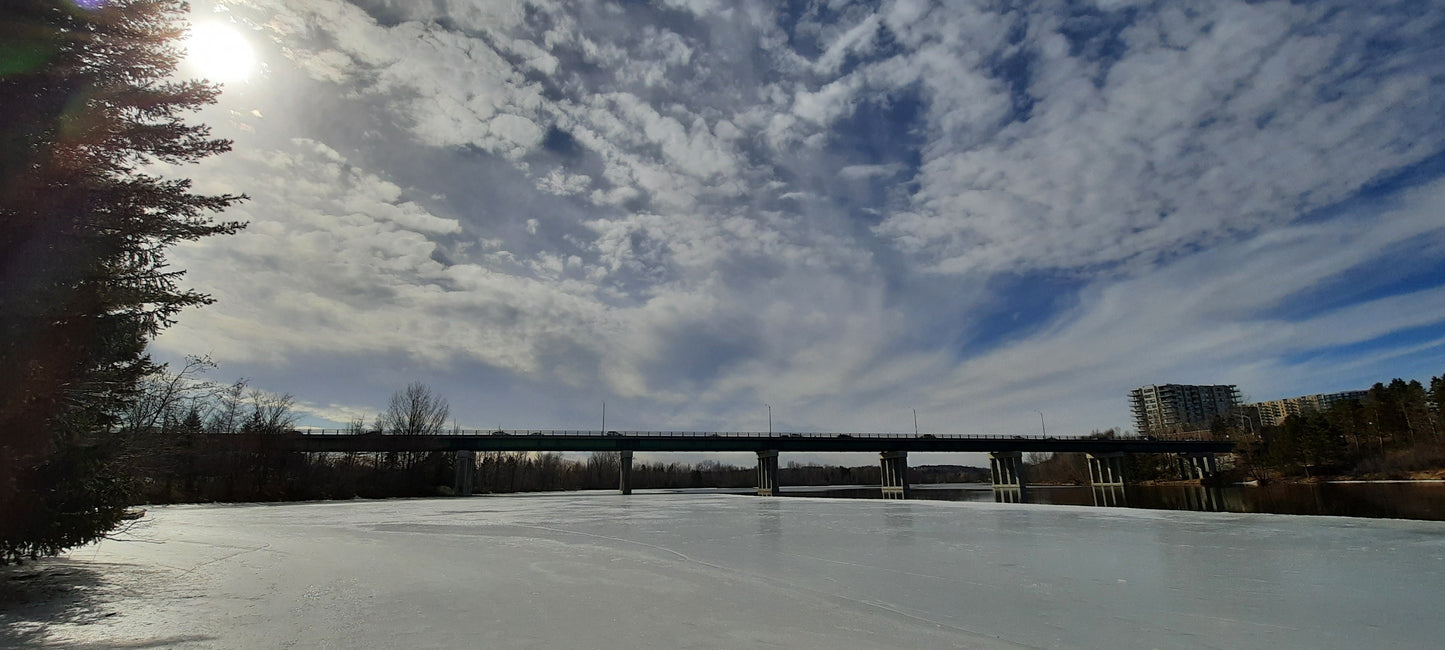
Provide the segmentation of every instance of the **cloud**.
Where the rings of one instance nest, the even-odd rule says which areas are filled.
[[[510,39],[496,41],[443,28],[426,20],[411,20],[385,27],[357,6],[342,2],[325,1],[308,3],[254,2],[256,9],[269,15],[263,24],[287,45],[287,51],[300,67],[319,80],[360,87],[365,92],[393,96],[414,134],[423,142],[437,146],[471,145],[510,159],[519,159],[539,146],[545,129],[538,124],[541,87],[527,80],[525,71],[555,69],[556,63],[533,44],[510,48]],[[512,10],[482,11],[480,5],[458,5],[469,24],[486,25],[484,34],[503,35],[508,25],[517,25],[523,16]],[[526,59],[520,70],[506,57],[519,54]]]
[[[295,354],[325,352],[353,354],[398,351],[439,364],[457,356],[474,357],[502,367],[526,370],[536,366],[536,346],[555,329],[540,323],[585,318],[588,307],[579,299],[526,278],[497,273],[476,265],[446,265],[436,260],[438,237],[459,232],[458,221],[434,215],[405,197],[405,191],[386,179],[355,167],[332,148],[301,138],[282,151],[242,151],[219,162],[213,178],[243,178],[266,191],[228,215],[251,223],[240,235],[181,248],[176,256],[196,281],[213,289],[220,302],[216,309],[202,310],[159,341],[166,348],[213,348],[219,358],[280,363]],[[470,327],[473,319],[489,321],[501,327]],[[246,278],[242,284],[228,281],[229,277]],[[201,184],[202,190],[224,188]]]
[[[929,76],[919,77],[934,96],[929,117],[930,140],[909,206],[885,218],[876,230],[935,271],[1085,268],[1135,261],[1147,262],[1283,224],[1350,195],[1385,172],[1417,162],[1441,149],[1445,133],[1428,113],[1442,92],[1437,79],[1445,65],[1426,48],[1403,48],[1386,55],[1374,50],[1370,37],[1380,29],[1408,31],[1420,17],[1387,9],[1219,2],[1188,12],[1177,6],[1142,15],[1112,32],[1071,33],[1065,17],[1043,11],[1014,26],[1028,33],[1022,44],[1000,48],[1028,62],[1029,73],[1012,79],[1031,108],[999,121],[978,110],[981,100],[938,101],[953,91]],[[1120,55],[1093,58],[1090,39],[1110,39]],[[955,25],[957,17],[934,12],[922,19],[942,32]],[[980,94],[1002,99],[1007,89],[996,84],[972,84]],[[925,66],[933,55],[922,50],[913,57]],[[907,35],[924,28],[911,24],[899,28]]]
[[[177,250],[176,260],[218,303],[188,316],[158,343],[173,353],[203,351],[280,382],[304,374],[304,364],[389,372],[436,377],[479,395],[476,413],[541,408],[613,398],[653,426],[740,427],[764,400],[798,428],[895,429],[912,407],[942,431],[1019,430],[1017,414],[1045,409],[1061,428],[1124,425],[1122,392],[1147,382],[1238,382],[1253,394],[1334,388],[1319,378],[1338,368],[1335,384],[1413,364],[1399,350],[1439,356],[1430,336],[1392,337],[1440,326],[1440,295],[1428,279],[1398,287],[1377,268],[1405,248],[1426,267],[1441,261],[1436,160],[1445,146],[1438,48],[1442,9],[1391,4],[1210,2],[1196,5],[1044,2],[1010,7],[971,3],[818,3],[794,10],[773,3],[367,2],[232,2],[234,14],[272,36],[273,78],[291,83],[268,99],[261,84],[221,98],[250,97],[268,118],[255,134],[236,131],[237,151],[200,167],[195,175],[203,189],[250,192],[254,199],[226,216],[253,222],[246,233]],[[1324,301],[1316,295],[1351,286],[1348,299]],[[364,401],[334,394],[316,403]]]
[[[1288,361],[1292,355],[1369,342],[1396,331],[1417,327],[1445,328],[1445,290],[1435,287],[1375,298],[1296,318],[1279,310],[1295,296],[1309,293],[1326,280],[1361,282],[1352,272],[1395,254],[1401,245],[1432,242],[1437,251],[1445,239],[1437,208],[1445,197],[1445,182],[1439,181],[1407,194],[1402,206],[1388,210],[1362,209],[1331,223],[1288,226],[1262,237],[1179,260],[1138,278],[1101,280],[1084,288],[1078,308],[1059,314],[1044,332],[960,363],[947,380],[934,383],[932,407],[946,405],[952,395],[969,395],[980,412],[1012,412],[1045,407],[1068,414],[1069,420],[1125,424],[1125,391],[1157,380],[1184,383],[1236,383],[1257,399],[1360,388],[1386,377],[1389,364],[1373,364],[1350,373],[1332,372],[1316,363]],[[1382,349],[1415,347],[1408,343],[1382,344]]]
[[[846,180],[854,181],[877,177],[889,177],[897,175],[904,170],[904,165],[894,163],[879,165],[852,165],[844,167],[838,171],[839,176]]]

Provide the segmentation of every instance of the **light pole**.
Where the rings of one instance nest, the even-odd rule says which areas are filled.
[[[1047,438],[1046,428],[1044,420],[1044,413],[1040,410],[1035,410],[1040,416],[1041,426],[1041,430],[1043,437]]]
[[[1253,424],[1253,420],[1249,417],[1247,413],[1239,412],[1238,414],[1245,425],[1246,423],[1249,434],[1253,437],[1255,436],[1255,432]]]
[[[915,437],[918,437],[919,433],[916,408],[912,409],[915,428]]]
[[[606,405],[604,400],[602,403],[602,432],[605,436],[606,430],[605,422],[606,414]]]
[[[771,407],[769,404],[765,404],[768,414],[768,431],[770,438],[772,434],[772,424]]]

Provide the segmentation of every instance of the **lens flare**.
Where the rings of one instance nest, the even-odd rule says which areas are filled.
[[[255,56],[251,45],[237,29],[225,23],[209,22],[194,24],[186,43],[186,64],[192,71],[209,80],[219,82],[242,80],[248,77],[255,67]]]

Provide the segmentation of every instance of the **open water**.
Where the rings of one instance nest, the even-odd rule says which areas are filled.
[[[1445,481],[1402,481],[1398,482],[1347,482],[1312,484],[1239,485],[1218,487],[1176,485],[1160,486],[1127,486],[1123,488],[1094,488],[1086,486],[1029,486],[1022,494],[1022,503],[1218,512],[1300,514],[1445,521]],[[914,486],[911,495],[913,499],[983,502],[1000,501],[1019,502],[1017,493],[998,493],[986,484],[939,484]],[[867,486],[831,487],[783,487],[787,496],[866,498],[881,498],[880,488]]]

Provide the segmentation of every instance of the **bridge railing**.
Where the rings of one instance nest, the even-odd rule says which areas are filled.
[[[995,440],[1080,440],[1099,439],[1092,436],[1050,436],[1044,437],[994,433],[921,433],[917,434],[876,432],[780,432],[746,431],[623,431],[535,429],[520,430],[498,429],[446,429],[435,434],[451,436],[513,436],[520,437],[545,436],[590,437],[744,438],[755,439],[792,438],[834,439],[841,438],[878,439],[972,439]],[[351,435],[377,435],[376,431],[359,432],[353,429],[302,428],[294,432],[306,435],[346,436]],[[1110,438],[1114,440],[1148,440],[1146,436],[1125,435]]]

